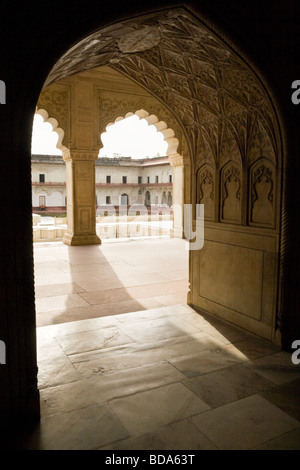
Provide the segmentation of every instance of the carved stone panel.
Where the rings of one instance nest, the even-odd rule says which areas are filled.
[[[241,182],[240,169],[236,163],[230,162],[221,170],[221,180],[220,203],[220,217],[222,222],[233,223],[241,223]]]
[[[275,204],[275,181],[274,177],[275,171],[274,167],[271,162],[261,157],[250,169],[250,192],[249,215],[249,224],[264,227],[274,227],[274,220],[275,212],[274,208]]]
[[[205,164],[198,170],[197,175],[197,180],[196,184],[197,192],[197,204],[204,204],[204,215],[205,219],[210,220],[214,220],[214,210],[215,188],[215,184],[214,171],[209,165]]]
[[[63,129],[65,133],[64,138],[64,143],[66,146],[69,140],[70,128],[70,89],[68,85],[58,84],[54,84],[50,87],[44,88],[41,93],[36,107],[44,109],[48,112],[49,116],[54,118],[58,121],[58,125]]]

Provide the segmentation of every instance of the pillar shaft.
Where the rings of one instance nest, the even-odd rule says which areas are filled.
[[[183,238],[184,234],[183,221],[184,211],[184,174],[183,157],[178,154],[169,155],[169,162],[173,169],[173,200],[174,222],[174,237],[179,238]]]
[[[96,205],[95,182],[95,162],[98,153],[94,151],[87,152],[70,150],[64,154],[64,160],[66,164],[66,179],[67,201],[67,220],[68,222],[67,231],[62,241],[69,245],[78,245],[101,244],[100,238],[96,235]]]

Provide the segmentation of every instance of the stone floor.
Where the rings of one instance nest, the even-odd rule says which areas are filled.
[[[188,287],[188,252],[186,242],[178,239],[159,239],[154,239],[118,242],[104,240],[102,245],[72,247],[59,243],[34,245],[37,327],[41,326],[108,315],[125,313],[176,304],[186,303]]]
[[[23,442],[21,447],[25,449],[55,449],[144,450],[179,450],[300,449],[300,366],[293,365],[290,354],[282,351],[259,338],[211,317],[197,313],[186,305],[188,252],[184,241],[171,239],[141,242],[111,243],[90,247],[67,247],[61,244],[35,245],[39,382],[41,402],[41,422]]]

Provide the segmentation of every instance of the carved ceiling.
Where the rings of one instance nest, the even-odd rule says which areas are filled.
[[[276,163],[275,157],[278,153],[277,132],[273,109],[265,90],[248,65],[224,42],[188,12],[183,9],[175,9],[133,19],[104,28],[86,38],[71,49],[59,60],[49,75],[45,85],[92,68],[108,65],[130,77],[167,105],[184,129],[189,140],[192,156],[200,156],[213,160],[217,166],[221,165],[224,152],[224,141],[228,148],[234,148],[242,161],[246,161],[249,155],[253,154],[253,146],[260,147],[259,151],[266,155]]]

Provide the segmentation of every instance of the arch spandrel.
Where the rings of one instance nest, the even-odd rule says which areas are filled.
[[[59,127],[63,132],[63,138],[61,144],[65,147],[69,147],[70,135],[70,88],[67,84],[55,83],[48,87],[42,89],[36,108],[45,110],[48,114],[58,122]]]

